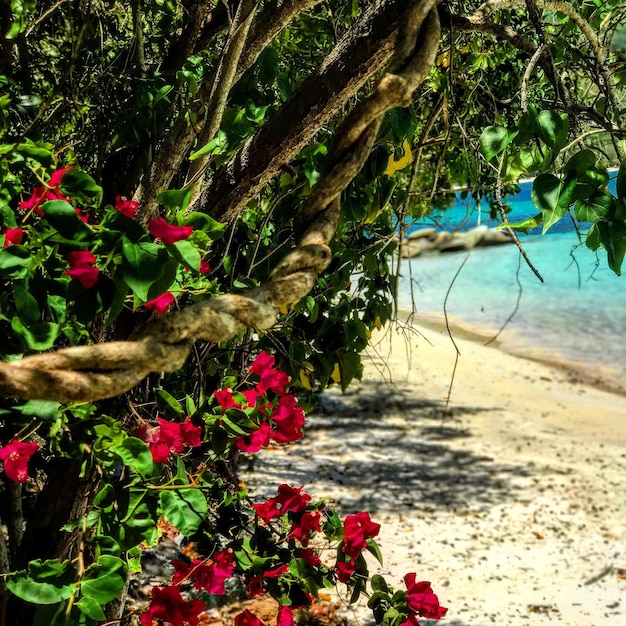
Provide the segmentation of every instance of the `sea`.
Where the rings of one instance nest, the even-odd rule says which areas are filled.
[[[406,313],[413,311],[415,322],[442,322],[446,317],[453,330],[470,334],[482,341],[514,354],[564,367],[575,373],[580,380],[626,394],[626,265],[621,277],[609,270],[604,249],[593,252],[580,242],[574,224],[567,217],[542,236],[540,227],[518,236],[527,254],[543,279],[542,283],[530,269],[514,244],[477,248],[469,252],[451,252],[403,260],[400,282],[399,308]],[[435,212],[411,226],[410,230],[435,227],[442,230],[466,230],[480,224],[495,228],[497,221],[490,219],[488,203],[465,200],[459,192],[454,206],[444,212]],[[508,217],[511,222],[522,220],[539,213],[531,199],[532,180],[521,184],[521,191],[516,195],[505,198],[511,209]],[[590,224],[582,224],[583,235]]]

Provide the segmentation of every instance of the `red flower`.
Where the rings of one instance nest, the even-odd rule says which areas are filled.
[[[7,228],[5,231],[5,240],[3,246],[5,248],[13,244],[20,244],[23,236],[23,232],[24,232],[22,228]]]
[[[153,459],[154,463],[162,463],[167,461],[171,452],[183,452],[185,445],[189,447],[196,447],[202,445],[201,435],[201,428],[192,424],[189,416],[183,423],[175,422],[169,422],[159,417],[157,419],[159,426],[157,434],[152,433],[146,437]]]
[[[171,560],[176,570],[172,580],[172,584],[177,585],[185,580],[189,580],[199,590],[204,590],[208,593],[223,595],[226,593],[225,586],[225,581],[231,577],[234,569],[233,556],[232,551],[227,549],[214,554],[212,564],[208,565],[203,561],[198,559],[194,561],[189,565],[177,560]]]
[[[241,613],[236,616],[234,620],[234,626],[265,626],[262,621],[247,609]]]
[[[261,393],[270,390],[280,393],[284,393],[284,387],[289,384],[290,380],[286,373],[272,368],[275,362],[275,358],[264,351],[262,351],[256,358],[250,368],[250,372],[259,376],[261,380],[257,384],[257,390]]]
[[[335,573],[339,581],[343,583],[348,583],[352,575],[357,569],[356,565],[352,561],[348,562],[344,561],[339,561],[336,565]]]
[[[367,546],[367,538],[372,538],[377,536],[380,530],[380,525],[371,521],[369,513],[365,512],[359,512],[355,514],[346,516],[344,523],[344,534],[342,551],[352,559],[356,559]]]
[[[47,184],[50,188],[54,189],[58,189],[62,181],[62,179],[65,173],[73,168],[73,166],[69,166],[67,167],[58,169],[52,172],[49,180]]]
[[[145,303],[145,308],[154,311],[155,315],[160,315],[164,313],[168,308],[175,300],[174,296],[171,292],[167,291],[162,294],[156,298]]]
[[[96,257],[89,251],[75,251],[68,253],[68,261],[71,268],[63,272],[68,275],[73,279],[78,280],[84,288],[89,289],[94,287],[98,280],[99,270],[95,265],[96,261]]]
[[[5,446],[0,449],[0,459],[4,464],[4,471],[9,479],[16,482],[25,483],[28,477],[28,462],[31,456],[37,451],[38,447],[37,442],[24,442],[13,440]]]
[[[405,574],[404,581],[407,587],[406,600],[409,609],[419,616],[433,620],[438,620],[445,615],[448,609],[444,607],[440,606],[438,598],[433,592],[429,582],[424,581],[420,582],[416,582],[416,573]]]
[[[206,262],[202,261],[200,264],[199,270],[201,274],[204,274],[210,272],[210,265]]]
[[[314,512],[304,512],[299,521],[294,521],[286,539],[296,539],[300,541],[302,545],[307,545],[311,534],[315,531],[320,532],[321,530],[320,522],[321,514],[318,510]]]
[[[169,623],[173,626],[182,626],[186,623],[190,626],[197,626],[199,614],[205,610],[205,604],[201,600],[185,601],[182,597],[178,586],[171,586],[160,588],[155,586],[152,590],[152,599],[148,611],[141,616],[141,624],[144,626],[152,626],[153,619],[158,619],[163,620]]]
[[[161,217],[158,217],[154,220],[149,220],[148,224],[151,235],[162,240],[166,244],[172,244],[178,241],[187,239],[191,234],[193,230],[193,226],[176,226],[168,222]]]
[[[299,512],[304,511],[311,498],[307,493],[301,493],[304,487],[294,488],[286,484],[281,484],[278,488],[278,495],[266,502],[252,505],[255,509],[259,517],[267,523],[272,519],[290,512]]]
[[[246,453],[255,453],[270,443],[273,432],[268,423],[262,422],[258,429],[247,435],[241,436],[237,439],[236,444],[237,448]]]
[[[273,569],[267,571],[259,575],[252,577],[246,586],[249,597],[253,598],[264,593],[264,591],[262,583],[263,579],[270,578],[278,578],[289,571],[289,565],[283,564]]]
[[[306,547],[308,548],[302,548],[298,553],[298,557],[304,560],[313,567],[317,567],[321,565],[321,560],[318,554],[312,548]]]
[[[214,398],[222,408],[222,412],[230,408],[241,408],[241,405],[234,400],[233,396],[233,392],[231,388],[227,387],[222,389],[214,391]]]
[[[279,398],[278,404],[274,409],[270,417],[276,424],[278,428],[278,432],[273,435],[273,439],[280,443],[285,443],[297,440],[302,438],[302,428],[305,422],[305,417],[303,409],[296,407],[297,399],[292,395],[285,395]]]
[[[122,196],[116,196],[114,209],[120,212],[127,217],[133,218],[135,214],[139,207],[139,203],[135,201],[129,200]]]
[[[292,611],[289,607],[285,606],[280,606],[277,616],[277,626],[294,626],[294,620]]]
[[[69,167],[58,169],[52,173],[46,186],[39,186],[34,188],[31,197],[27,200],[20,202],[18,206],[19,210],[32,210],[41,216],[43,213],[39,207],[43,202],[51,200],[60,200],[69,201],[62,193],[59,188],[63,175],[73,167]]]

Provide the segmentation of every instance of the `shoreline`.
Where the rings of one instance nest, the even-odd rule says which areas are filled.
[[[626,375],[620,376],[616,370],[604,364],[570,360],[558,354],[548,355],[532,354],[536,347],[529,343],[523,343],[519,340],[512,342],[515,347],[511,348],[504,339],[510,333],[505,329],[501,331],[466,323],[459,318],[449,316],[447,324],[443,314],[430,312],[411,313],[402,309],[399,313],[400,320],[417,328],[422,327],[433,331],[447,333],[449,328],[453,339],[464,339],[486,348],[496,349],[505,354],[544,365],[566,374],[571,382],[590,386],[606,392],[626,397]]]

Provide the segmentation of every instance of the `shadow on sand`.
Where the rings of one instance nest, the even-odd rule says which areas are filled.
[[[401,391],[398,387],[381,384],[375,388],[363,386],[350,393],[326,392],[323,397],[321,410],[309,416],[304,438],[291,447],[267,453],[255,468],[263,474],[268,485],[280,482],[309,486],[314,484],[314,493],[332,496],[336,507],[343,513],[364,509],[372,513],[391,511],[398,513],[419,510],[426,513],[444,510],[463,512],[477,512],[488,509],[495,504],[516,499],[515,478],[530,476],[532,469],[524,465],[501,463],[496,459],[463,449],[459,442],[473,436],[469,428],[461,424],[460,418],[495,410],[478,407],[456,407],[447,410],[442,404],[421,400]]]

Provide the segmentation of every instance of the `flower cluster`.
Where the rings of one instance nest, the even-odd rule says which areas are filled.
[[[409,573],[404,576],[404,581],[407,587],[406,596],[406,602],[411,613],[403,624],[409,624],[412,626],[419,626],[416,616],[423,617],[430,620],[439,620],[445,615],[448,609],[440,605],[438,598],[433,592],[430,583],[425,581],[416,582],[416,573]]]
[[[89,289],[95,286],[98,280],[99,270],[95,265],[96,261],[96,257],[89,251],[73,251],[68,253],[67,257],[70,268],[63,272],[68,275],[73,279],[79,281],[84,288]]]
[[[202,443],[201,435],[202,429],[192,424],[191,420],[188,416],[183,422],[170,422],[159,417],[157,417],[158,426],[153,429],[143,429],[139,434],[142,439],[147,443],[155,463],[167,463],[171,452],[180,453],[184,451],[184,446],[193,447],[199,447]]]
[[[226,388],[215,391],[214,397],[223,412],[229,409],[257,409],[259,418],[252,422],[254,429],[247,434],[240,436],[236,442],[237,448],[246,453],[254,453],[274,441],[278,443],[289,443],[302,438],[302,429],[305,423],[305,417],[303,409],[297,406],[296,396],[287,393],[286,387],[290,382],[288,375],[275,367],[275,357],[262,350],[250,366],[250,373],[259,379],[253,388],[237,392],[237,399],[232,389]],[[279,397],[272,403],[267,396],[269,391]]]
[[[44,214],[40,207],[44,202],[54,200],[61,200],[70,203],[70,200],[64,196],[60,189],[61,182],[65,173],[74,168],[71,166],[57,169],[51,173],[50,177],[45,186],[36,186],[29,199],[19,202],[18,209],[26,211],[33,211],[39,215],[43,216]],[[80,216],[81,214],[77,208],[77,212]]]
[[[11,480],[16,482],[25,483],[28,477],[28,462],[31,456],[37,451],[38,447],[37,442],[24,442],[13,440],[0,449],[0,460],[3,460],[5,474]]]
[[[371,521],[369,513],[365,512],[360,512],[345,517],[344,524],[344,535],[342,543],[341,550],[348,558],[348,561],[338,561],[337,566],[337,577],[342,582],[348,582],[353,573],[357,570],[356,560],[368,546],[368,540],[377,536],[380,530],[380,525]]]

